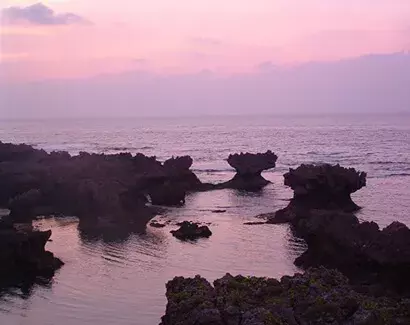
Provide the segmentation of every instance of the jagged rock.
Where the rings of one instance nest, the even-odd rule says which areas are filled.
[[[55,257],[52,253],[45,250],[45,246],[51,235],[51,230],[47,231],[19,231],[14,228],[12,223],[1,222],[0,227],[0,285],[8,285],[29,278],[34,278],[37,276],[42,276],[49,277],[53,276],[55,271],[63,265],[62,261]]]
[[[250,153],[233,154],[228,157],[228,162],[231,167],[235,168],[236,172],[235,176],[229,181],[218,186],[221,188],[230,188],[248,190],[258,190],[270,183],[260,174],[265,170],[266,170],[276,167],[277,156],[272,151],[268,150],[267,152],[254,154]]]
[[[351,194],[366,186],[366,173],[357,171],[353,168],[345,168],[338,165],[322,164],[324,165],[302,165],[295,169],[290,169],[290,171],[284,175],[284,184],[289,187],[294,191],[294,195],[287,207],[278,211],[272,216],[268,217],[268,223],[281,223],[292,222],[293,218],[298,218],[311,209],[337,210],[347,212],[352,212],[361,208],[351,200]]]
[[[357,171],[353,168],[345,168],[338,165],[322,164],[324,165],[301,165],[296,169],[292,169],[284,175],[284,184],[290,187],[294,192],[294,203],[306,206],[310,208],[323,209],[338,209],[348,212],[357,210],[358,206],[352,201],[350,195],[366,185],[366,173]]]
[[[229,274],[215,281],[213,286],[207,281],[199,276],[192,278],[177,277],[167,283],[167,289],[166,296],[168,300],[165,314],[162,318],[161,325],[221,324],[238,325],[262,325],[269,324],[276,325],[285,324],[292,325],[307,324],[358,325],[407,324],[410,320],[410,314],[409,303],[405,300],[396,300],[391,298],[381,297],[377,298],[358,293],[348,284],[348,280],[339,272],[322,268],[308,270],[303,274],[296,274],[292,277],[286,275],[279,281],[274,279],[253,277],[233,276]]]
[[[31,219],[39,214],[75,215],[81,218],[102,218],[112,221],[114,216],[119,220],[128,220],[134,222],[133,218],[143,216],[146,224],[155,214],[155,209],[144,205],[147,203],[146,195],[150,195],[154,204],[173,205],[184,202],[186,191],[201,187],[201,183],[194,173],[188,169],[192,164],[192,157],[178,157],[169,159],[162,164],[154,157],[147,157],[141,153],[133,156],[129,153],[123,153],[114,155],[92,154],[82,152],[77,156],[72,156],[66,152],[53,152],[49,154],[42,150],[38,150],[28,145],[19,145],[0,143],[0,207],[11,208],[11,217]],[[150,216],[149,210],[153,211]]]
[[[209,237],[213,234],[207,226],[200,226],[196,223],[193,223],[188,221],[184,221],[184,222],[177,224],[181,227],[177,230],[175,230],[171,231],[172,235],[181,240],[195,240],[195,239],[204,237],[207,238]]]
[[[359,222],[358,218],[352,214],[334,211],[322,210],[310,210],[308,215],[302,218],[293,220],[292,225],[297,235],[307,242],[308,250],[295,260],[296,265],[306,268],[320,265],[341,270],[353,283],[371,285],[373,289],[386,292],[394,292],[410,296],[410,281],[407,275],[410,271],[410,229],[403,224],[395,222],[381,231],[375,222]]]

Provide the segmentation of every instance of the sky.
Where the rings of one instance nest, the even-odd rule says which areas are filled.
[[[285,104],[296,112],[302,108],[283,99],[272,98],[273,93],[282,94],[280,79],[285,80],[289,94],[313,87],[302,82],[313,82],[318,87],[331,77],[336,79],[330,83],[348,89],[358,79],[366,79],[351,68],[360,64],[359,71],[373,75],[382,70],[386,84],[377,87],[392,87],[386,82],[392,78],[394,84],[406,79],[404,73],[408,71],[410,44],[410,1],[406,0],[217,0],[146,0],[44,0],[40,2],[27,0],[0,0],[0,96],[0,114],[23,116],[28,113],[26,103],[32,103],[31,115],[41,114],[52,115],[56,104],[47,102],[47,90],[44,98],[37,95],[33,98],[34,89],[49,89],[64,86],[55,100],[77,96],[76,85],[81,84],[95,96],[102,84],[109,84],[105,91],[114,97],[120,93],[142,105],[152,105],[153,111],[186,111],[180,107],[164,108],[166,100],[144,102],[132,92],[146,88],[151,93],[165,93],[190,79],[189,86],[198,88],[187,104],[200,102],[200,98],[211,97],[216,101],[218,89],[211,91],[217,84],[228,89],[235,98],[234,88],[240,86],[250,99],[260,98],[268,110],[286,110]],[[331,99],[327,93],[328,102],[322,104],[332,111],[334,106],[347,107],[340,94]],[[379,107],[380,99],[375,103],[379,110],[406,110],[408,97],[402,97],[396,107]],[[187,102],[187,92],[174,90],[178,95],[175,102]],[[366,93],[356,95],[368,96],[378,89],[369,88]],[[122,108],[128,115],[134,112],[123,103]],[[88,108],[87,114],[98,114],[97,108]],[[387,91],[383,102],[393,102]],[[366,89],[376,83],[370,79]],[[334,75],[341,66],[347,67]],[[136,107],[134,114],[143,113]],[[271,82],[269,87],[261,82]],[[10,105],[16,107],[10,112]],[[395,94],[402,93],[397,88]]]

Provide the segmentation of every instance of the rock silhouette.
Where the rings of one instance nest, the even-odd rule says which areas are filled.
[[[357,171],[353,168],[345,168],[338,165],[322,164],[324,165],[302,165],[295,169],[290,169],[290,171],[284,175],[284,184],[292,189],[294,193],[293,197],[288,206],[281,210],[277,211],[274,217],[269,219],[269,223],[279,223],[291,221],[299,212],[303,213],[311,209],[337,210],[347,212],[352,212],[361,208],[355,204],[351,198],[351,194],[366,186],[366,173]]]
[[[274,168],[278,157],[272,151],[268,150],[267,152],[254,154],[252,153],[248,153],[232,154],[228,157],[227,161],[231,167],[233,167],[236,171],[235,176],[229,181],[220,185],[221,187],[245,190],[258,190],[270,183],[260,174],[264,171]]]
[[[16,230],[11,223],[0,221],[0,286],[13,285],[23,280],[32,279],[38,276],[48,277],[52,277],[57,269],[63,265],[62,261],[55,257],[52,253],[45,250],[45,246],[51,235],[51,230],[47,231]]]
[[[183,221],[182,223],[179,223],[180,228],[176,230],[171,231],[172,235],[177,238],[181,240],[194,240],[200,238],[207,238],[209,237],[213,234],[207,226],[201,226],[196,223],[191,222],[187,221]]]

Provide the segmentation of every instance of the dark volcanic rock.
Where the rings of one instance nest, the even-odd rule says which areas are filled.
[[[243,153],[230,155],[227,161],[231,167],[235,168],[236,172],[235,176],[229,181],[219,185],[223,188],[231,188],[247,190],[258,190],[270,183],[260,174],[265,170],[266,170],[276,167],[277,156],[270,150],[266,152],[254,154],[250,153]]]
[[[207,226],[201,226],[196,223],[188,222],[189,221],[185,221],[179,224],[180,228],[176,230],[171,231],[172,235],[179,239],[184,240],[193,240],[199,238],[205,237],[207,238],[209,237],[213,234]]]
[[[145,206],[147,200],[145,195],[150,195],[155,204],[172,205],[183,203],[185,198],[185,192],[200,187],[201,183],[194,173],[189,169],[192,164],[192,157],[178,157],[169,159],[162,164],[153,157],[147,157],[142,154],[132,155],[128,153],[112,155],[81,153],[77,156],[72,156],[66,152],[53,152],[49,154],[42,150],[38,150],[26,145],[5,144],[0,142],[0,206],[11,209],[11,217],[18,219],[30,219],[38,215],[56,214],[63,215],[75,215],[81,219],[85,218],[89,219],[104,217],[110,220],[131,221],[135,218],[144,218],[145,224],[155,215],[156,210]]]
[[[185,202],[186,191],[184,187],[182,187],[178,184],[168,182],[161,185],[158,185],[147,191],[151,199],[152,204],[156,205],[169,206],[182,206]]]
[[[410,303],[405,300],[396,300],[389,298],[376,298],[359,293],[353,290],[344,276],[336,271],[321,268],[308,270],[305,274],[297,274],[292,277],[286,275],[279,281],[275,279],[226,275],[222,278],[215,281],[214,286],[199,276],[192,278],[177,277],[167,283],[167,290],[166,294],[168,301],[165,314],[162,318],[161,325],[192,325],[196,324],[231,325],[263,325],[267,324],[278,325],[320,325],[324,324],[341,325],[357,325],[408,324],[410,320]]]
[[[34,278],[37,276],[52,277],[55,271],[63,265],[62,261],[55,257],[52,253],[45,250],[45,246],[51,235],[51,230],[47,231],[17,231],[11,223],[1,222],[0,225],[0,285],[6,285],[13,284],[21,280]]]
[[[304,205],[310,208],[323,209],[338,209],[348,212],[357,210],[358,206],[352,201],[350,195],[366,185],[366,173],[357,171],[353,168],[345,168],[338,165],[333,165],[325,164],[323,165],[301,165],[296,169],[292,169],[284,175],[284,184],[290,187],[294,192],[294,198],[295,204],[299,204]]]
[[[308,215],[292,222],[293,228],[298,236],[304,238],[308,246],[308,250],[295,260],[297,266],[307,267],[323,265],[327,267],[339,269],[348,276],[352,283],[370,285],[375,289],[387,292],[403,294],[410,296],[410,281],[407,275],[410,271],[410,229],[401,223],[395,222],[381,231],[375,222],[360,222],[353,214],[334,211],[318,210],[311,210]]]
[[[268,223],[280,223],[291,222],[295,217],[299,217],[306,213],[311,209],[336,210],[347,212],[352,212],[361,209],[351,200],[351,194],[362,188],[366,185],[366,173],[357,171],[353,168],[345,168],[338,165],[333,165],[326,164],[322,165],[301,165],[296,169],[292,169],[284,175],[284,184],[290,187],[294,192],[294,196],[287,207],[276,212],[274,216],[268,219]]]

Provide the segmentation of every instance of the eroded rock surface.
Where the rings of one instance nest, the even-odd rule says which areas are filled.
[[[358,293],[348,284],[348,280],[339,272],[322,268],[308,270],[305,274],[297,274],[293,276],[285,276],[279,281],[275,279],[226,275],[222,278],[215,281],[213,286],[205,279],[199,276],[192,278],[177,277],[167,283],[166,288],[166,296],[168,300],[165,314],[162,318],[161,325],[193,325],[197,324],[208,325],[284,325],[317,325],[321,324],[344,325],[359,325],[405,324],[410,323],[410,301],[381,297],[377,298]]]
[[[351,198],[351,194],[362,188],[366,185],[366,173],[357,171],[353,168],[345,168],[338,165],[322,164],[324,165],[302,165],[295,169],[290,169],[290,171],[284,175],[284,184],[292,189],[294,194],[292,199],[287,207],[276,212],[275,215],[268,220],[269,223],[280,223],[289,222],[298,215],[302,215],[311,209],[334,210],[346,212],[352,212],[360,209]]]
[[[270,183],[262,176],[262,172],[274,168],[278,157],[270,150],[264,153],[243,153],[230,155],[227,160],[230,166],[236,170],[235,176],[229,181],[220,185],[220,187],[248,190],[258,190]]]

